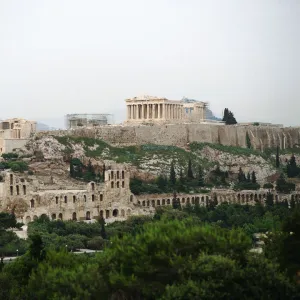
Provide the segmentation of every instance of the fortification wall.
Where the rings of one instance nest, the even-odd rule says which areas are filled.
[[[119,145],[132,145],[153,144],[168,145],[185,146],[189,143],[194,142],[219,143],[224,145],[233,146],[246,147],[246,140],[247,132],[253,148],[259,150],[276,147],[277,145],[281,148],[291,148],[296,144],[300,144],[300,128],[284,128],[274,127],[252,126],[226,125],[200,124],[166,124],[162,125],[112,126],[106,126],[94,128],[86,128],[71,130],[41,132],[37,133],[38,136],[47,135],[65,135],[89,137],[102,139],[110,144]]]

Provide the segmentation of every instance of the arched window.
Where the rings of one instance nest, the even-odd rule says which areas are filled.
[[[127,211],[127,212],[128,217],[131,213],[131,210],[129,208]]]
[[[125,212],[122,208],[121,212],[121,216],[124,217],[125,217]]]
[[[86,202],[87,198],[85,194],[84,197],[84,202]]]
[[[190,204],[190,198],[188,196],[187,201],[187,203]]]
[[[52,214],[52,217],[51,215],[52,220],[55,220],[56,218],[56,214]]]
[[[124,171],[122,171],[122,179],[124,179],[125,178],[124,173]]]
[[[86,214],[86,220],[90,220],[90,211],[87,211]]]
[[[193,196],[192,199],[192,204],[195,204],[195,200]]]
[[[30,200],[30,207],[33,208],[34,208],[35,204],[35,202],[32,198],[32,200]]]
[[[125,184],[123,180],[122,182],[122,188],[126,187],[125,186]]]
[[[145,206],[145,201],[142,201],[142,206]]]
[[[95,199],[95,195],[93,193],[92,197],[92,201],[93,203]]]
[[[167,199],[167,203],[169,206],[170,202],[170,199]]]
[[[147,203],[147,207],[151,206],[150,205],[150,201],[148,199]]]
[[[93,181],[91,184],[92,191],[96,190],[95,189],[95,183]]]
[[[34,215],[33,219],[35,222],[38,218],[37,215]]]
[[[75,221],[77,220],[77,216],[75,211],[72,215],[72,220]]]
[[[104,217],[104,213],[103,210],[100,210],[100,217],[103,218]]]
[[[165,199],[162,199],[162,205],[165,205]]]
[[[100,194],[100,201],[103,201],[103,194]]]
[[[185,198],[182,198],[182,203],[185,203]]]
[[[10,183],[12,186],[13,182],[13,176],[14,175],[10,174]]]
[[[117,179],[119,179],[119,171],[117,171]]]
[[[119,188],[119,181],[117,181],[117,182],[116,185],[117,183],[117,188]]]
[[[109,218],[110,216],[110,211],[108,210],[106,210],[106,218]]]
[[[154,208],[155,204],[155,200],[152,200],[152,205]]]
[[[67,196],[64,196],[64,203],[67,203]]]
[[[10,194],[12,197],[13,193],[13,186],[10,186]]]
[[[26,224],[29,224],[27,223],[31,222],[31,218],[32,217],[28,216],[26,218]]]
[[[114,182],[112,180],[111,184],[111,188],[114,188]]]
[[[159,207],[160,203],[160,200],[157,200],[157,204]]]
[[[26,195],[26,185],[23,185],[23,194]]]
[[[73,199],[73,203],[77,202],[76,201],[76,196],[74,194]]]
[[[115,209],[113,211],[113,217],[118,217],[118,211],[119,210]]]
[[[56,204],[58,204],[58,201],[59,197],[57,195],[55,198]]]
[[[19,185],[16,186],[16,192],[18,196],[19,194]]]

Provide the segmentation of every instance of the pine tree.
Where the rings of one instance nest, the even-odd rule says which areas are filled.
[[[246,180],[247,182],[251,182],[251,177],[249,171],[247,174],[247,179]]]
[[[277,145],[276,154],[276,168],[279,168],[280,166],[279,152],[279,148]]]
[[[225,108],[224,111],[223,117],[222,121],[226,123],[224,124],[227,124],[228,118],[228,108]]]
[[[255,171],[253,171],[252,174],[252,178],[251,179],[252,183],[255,183],[253,184],[257,183],[257,181]]]
[[[175,191],[173,194],[172,205],[173,209],[181,209],[181,206],[179,198],[177,198],[177,195]]]
[[[100,234],[103,239],[107,239],[107,236],[105,228],[105,221],[103,217],[100,217],[99,222],[101,226],[100,233]]]
[[[265,200],[266,207],[267,206],[269,206],[270,207],[274,205],[274,198],[273,193],[272,195],[269,191]]]
[[[189,180],[194,179],[192,168],[191,158],[190,160],[189,158],[188,165],[188,169],[187,176]]]
[[[160,175],[158,176],[156,181],[157,185],[161,191],[165,191],[167,187],[167,179],[162,175]]]
[[[204,176],[203,171],[200,165],[198,168],[198,184],[200,187],[204,186]]]
[[[233,113],[227,108],[225,108],[223,117],[222,121],[225,122],[226,125],[230,125],[237,124],[237,122],[235,118]]]
[[[238,179],[239,183],[246,181],[245,180],[245,176],[244,172],[243,172],[241,167],[239,168]]]
[[[249,150],[251,147],[251,142],[250,137],[248,132],[246,132],[246,145]]]
[[[291,178],[295,177],[299,175],[299,169],[296,163],[296,159],[294,155],[294,153],[291,157],[287,166],[287,174],[289,178]]]
[[[76,177],[74,175],[74,169],[73,160],[71,157],[70,162],[70,177],[72,178]]]
[[[176,175],[174,167],[174,163],[172,160],[170,171],[170,183],[174,186],[176,183]]]

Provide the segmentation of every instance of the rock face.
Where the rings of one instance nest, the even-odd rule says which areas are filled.
[[[204,158],[208,159],[208,160],[219,164],[222,171],[228,171],[234,173],[238,173],[240,166],[245,174],[250,173],[254,171],[255,172],[258,183],[264,183],[265,178],[275,174],[276,170],[272,165],[261,156],[251,155],[248,156],[244,155],[235,155],[217,150],[207,146],[202,149],[202,150],[200,155]]]
[[[77,137],[87,137],[98,138],[115,145],[141,145],[145,144],[168,145],[174,145],[184,147],[189,143],[194,142],[219,144],[231,146],[246,147],[246,135],[248,134],[253,149],[262,150],[269,148],[274,148],[278,146],[282,149],[288,148],[292,148],[296,145],[300,144],[300,128],[287,128],[260,126],[220,125],[202,123],[198,124],[188,123],[181,123],[179,124],[163,124],[141,125],[133,126],[127,125],[101,126],[94,128],[87,128],[72,130],[67,130],[55,131],[56,135],[64,136],[69,135]],[[50,130],[49,132],[37,133],[37,135],[54,134]]]

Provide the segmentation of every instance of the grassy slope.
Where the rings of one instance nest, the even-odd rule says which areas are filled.
[[[204,146],[208,146],[215,149],[235,155],[251,156],[249,155],[261,156],[274,165],[274,159],[270,157],[275,151],[270,149],[267,153],[263,153],[250,149],[230,146],[226,146],[218,144],[196,143],[191,143],[189,152],[181,148],[173,146],[151,145],[120,147],[114,147],[101,140],[92,138],[82,137],[74,137],[68,136],[60,137],[54,136],[59,142],[67,147],[66,152],[72,153],[72,149],[71,144],[82,144],[87,157],[98,157],[115,161],[118,163],[129,163],[143,170],[148,171],[168,173],[169,171],[171,161],[174,161],[177,169],[186,168],[190,157],[196,170],[197,165],[199,165],[206,169],[217,163],[218,162],[210,162],[199,155]]]

